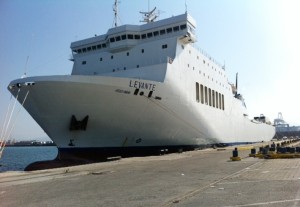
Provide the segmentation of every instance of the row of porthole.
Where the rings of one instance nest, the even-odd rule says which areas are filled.
[[[219,83],[216,79],[216,84],[220,83],[219,84],[219,85],[226,88],[228,90],[229,90],[231,89],[225,86],[224,85],[224,83],[223,85],[220,81]],[[201,75],[202,73],[205,78],[206,76],[206,74],[201,72],[201,70],[199,70],[199,74]],[[212,83],[214,81],[213,77],[212,79],[211,77]],[[188,63],[188,69],[190,67]],[[195,70],[195,67],[193,67],[193,70]],[[209,75],[208,77],[207,75],[208,79],[210,79]]]
[[[215,69],[212,65],[212,71],[214,68],[217,73],[217,69],[215,66]],[[222,72],[218,71],[219,73],[219,75],[223,76]],[[205,64],[206,62],[203,58],[203,64]],[[197,60],[199,60],[199,56],[197,56]],[[189,54],[191,54],[191,52],[189,49]],[[208,67],[209,67],[209,63],[207,63]],[[225,73],[224,76],[225,77],[226,77]],[[189,68],[189,63],[188,66]],[[194,68],[194,67],[193,66],[193,68]]]

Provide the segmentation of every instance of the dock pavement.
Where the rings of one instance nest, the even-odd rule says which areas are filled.
[[[119,160],[54,169],[25,172],[8,172],[0,173],[0,206],[111,206],[154,206],[161,207],[174,206],[178,207],[187,206],[204,207],[217,206],[225,206],[238,207],[251,206],[276,207],[282,206],[289,207],[300,206],[300,159],[262,159],[249,157],[250,146],[246,146],[238,151],[242,161],[231,161],[233,147],[221,149],[209,149],[170,154],[158,156],[124,158]]]

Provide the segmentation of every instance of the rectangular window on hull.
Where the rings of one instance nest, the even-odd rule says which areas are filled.
[[[224,95],[210,88],[196,82],[195,86],[196,88],[195,92],[196,94],[196,101],[213,107],[218,109],[225,110],[225,102]]]
[[[224,103],[224,95],[222,93],[222,110],[225,110]]]
[[[196,82],[196,101],[199,102],[199,84],[200,83]]]
[[[204,102],[204,95],[203,86],[201,83],[200,87],[201,101],[202,105]]]
[[[209,87],[209,106],[212,106],[211,91],[211,89]]]
[[[208,100],[207,87],[205,85],[205,104],[207,105],[208,104]]]
[[[218,98],[219,94],[220,93],[216,92],[216,107],[217,109],[219,104],[218,103]]]
[[[212,90],[212,106],[215,107],[215,92],[216,91]]]
[[[219,108],[222,109],[222,95],[223,94],[219,93]]]

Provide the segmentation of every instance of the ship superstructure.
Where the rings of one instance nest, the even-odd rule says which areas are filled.
[[[235,143],[258,142],[271,139],[274,135],[275,131],[274,127],[259,120],[249,120],[243,97],[237,93],[237,86],[228,82],[224,67],[219,64],[212,58],[196,48],[194,44],[197,40],[195,32],[196,22],[189,14],[185,13],[162,20],[141,25],[127,25],[117,26],[108,30],[106,34],[101,35],[71,43],[73,67],[72,75],[31,77],[16,80],[9,83],[9,90],[21,103],[29,91],[24,107],[57,145],[60,158],[79,157],[99,158],[104,156],[145,154],[162,149],[174,150],[183,149],[193,149],[200,146],[220,143],[227,144]]]

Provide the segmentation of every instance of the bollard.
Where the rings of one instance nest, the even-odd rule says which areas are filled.
[[[267,148],[263,148],[263,152],[262,153],[263,155],[267,155],[269,151],[269,149]]]
[[[287,148],[285,147],[281,147],[283,148],[279,148],[281,149],[280,153],[284,153],[283,154],[287,152]]]
[[[237,149],[236,149],[232,151],[232,156],[234,157],[238,157],[238,153]]]
[[[229,158],[233,161],[240,161],[241,159],[238,155],[238,151],[236,147],[232,152],[232,157]]]
[[[289,149],[289,153],[295,153],[296,151],[297,150],[293,147],[290,147]]]
[[[276,148],[274,147],[272,147],[268,150],[271,152],[275,152]]]
[[[279,146],[277,146],[277,151],[275,152],[280,153],[281,153],[281,147]]]
[[[250,152],[249,157],[255,157],[256,155],[256,150],[257,149],[253,148],[251,150],[251,154]]]

